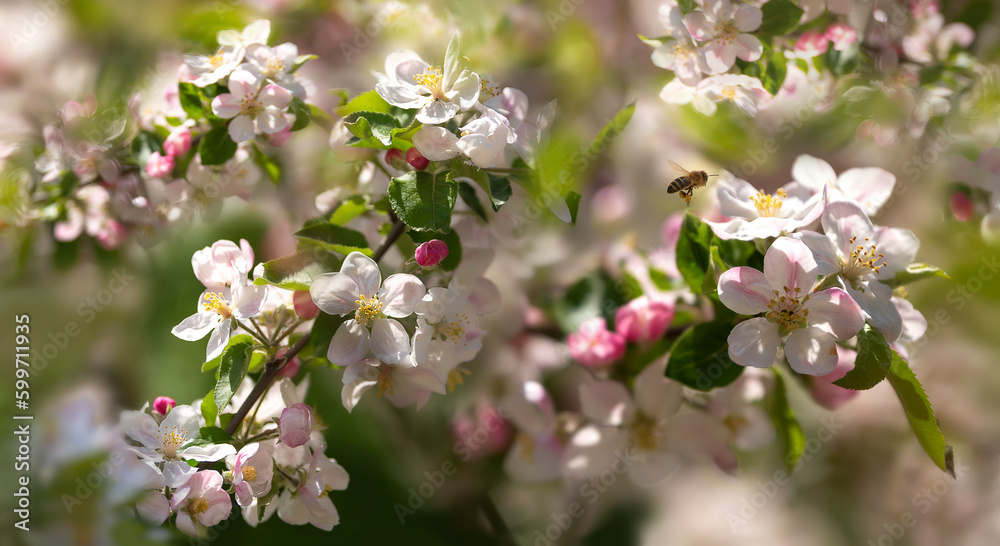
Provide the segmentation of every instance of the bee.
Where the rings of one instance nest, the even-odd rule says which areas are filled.
[[[671,165],[682,175],[672,181],[668,187],[667,193],[675,193],[679,192],[679,196],[685,200],[687,206],[689,206],[694,190],[707,185],[708,177],[717,175],[709,175],[704,171],[689,171],[672,161],[670,161]]]

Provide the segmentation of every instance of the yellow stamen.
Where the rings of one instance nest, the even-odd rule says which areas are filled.
[[[187,440],[187,430],[180,430],[175,427],[162,438],[162,453],[165,458],[170,459],[176,459],[179,448],[185,444]]]
[[[379,369],[379,373],[377,381],[377,398],[381,398],[384,393],[387,392],[392,396],[394,393],[392,382],[392,371],[391,366],[381,366]]]
[[[663,438],[659,427],[657,421],[640,413],[633,422],[631,426],[632,435],[635,441],[637,448],[644,451],[651,451],[659,447],[663,442]]]
[[[360,323],[370,327],[373,323],[375,319],[379,317],[382,307],[377,295],[366,298],[363,294],[358,296],[356,301],[357,309],[355,316],[355,320]]]
[[[497,95],[498,93],[498,87],[490,84],[489,80],[482,78],[481,82],[480,101],[484,101]]]
[[[471,375],[471,372],[457,366],[448,373],[446,385],[449,392],[454,392],[458,385],[464,384],[464,380],[463,375]]]
[[[808,326],[808,309],[804,308],[804,304],[809,300],[810,295],[800,299],[801,288],[797,288],[793,291],[784,286],[785,295],[781,295],[777,289],[773,291],[775,297],[771,299],[767,305],[768,311],[764,317],[769,321],[777,324],[782,331],[790,331]]]
[[[866,274],[873,272],[877,275],[881,268],[888,266],[884,260],[879,263],[878,261],[885,257],[883,253],[877,253],[877,245],[866,237],[861,245],[854,245],[858,241],[856,236],[849,239],[849,245],[853,250],[842,266],[842,270],[845,277],[849,279],[855,279]]]
[[[419,85],[421,85],[428,89],[433,98],[441,100],[446,100],[444,92],[442,88],[443,75],[441,69],[437,67],[428,67],[424,74],[418,74],[413,76],[414,81]]]
[[[780,189],[773,195],[765,194],[764,190],[759,190],[757,194],[751,195],[749,199],[755,206],[758,212],[761,217],[774,217],[778,215],[783,204],[783,200],[788,197],[785,189]]]
[[[222,293],[207,293],[203,299],[203,306],[206,311],[212,311],[220,315],[224,319],[228,319],[234,316],[229,305],[222,296]]]
[[[203,498],[199,498],[189,502],[188,507],[188,512],[195,515],[200,514],[208,510],[209,506],[208,502]]]
[[[243,468],[242,473],[243,479],[246,481],[254,481],[257,477],[257,473],[255,467],[251,466],[247,466]]]
[[[740,429],[747,425],[749,422],[747,418],[740,414],[729,414],[724,420],[723,422],[733,435],[736,435]]]
[[[208,61],[211,66],[216,69],[220,67],[224,64],[225,60],[222,49],[219,49],[216,54],[208,58]]]

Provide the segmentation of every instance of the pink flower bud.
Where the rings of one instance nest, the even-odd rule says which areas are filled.
[[[309,291],[296,291],[293,295],[293,306],[296,314],[301,318],[305,320],[309,320],[314,318],[318,315],[320,311],[313,301]]]
[[[452,428],[453,438],[469,455],[471,460],[501,452],[509,445],[512,435],[512,428],[496,410],[484,402],[479,405],[474,415],[460,415],[453,421]]]
[[[829,41],[833,43],[833,48],[838,51],[846,49],[857,41],[857,32],[853,27],[845,23],[834,23],[827,28],[824,35]]]
[[[974,211],[974,205],[970,198],[964,192],[958,191],[951,195],[949,201],[949,205],[952,213],[957,220],[961,222],[966,222],[972,218]]]
[[[112,219],[107,219],[101,231],[96,235],[96,239],[99,245],[106,250],[113,250],[122,244],[127,236],[125,228],[118,222]]]
[[[616,330],[628,341],[638,343],[652,341],[662,337],[674,316],[674,305],[662,300],[652,300],[645,295],[629,302],[618,310],[615,317]]]
[[[190,130],[184,125],[173,130],[164,141],[163,147],[166,154],[172,157],[177,157],[186,153],[191,148],[192,135]]]
[[[399,170],[407,170],[407,159],[402,150],[393,147],[386,152],[384,160],[390,166]]]
[[[849,349],[838,347],[838,364],[832,372],[823,376],[809,376],[809,392],[816,402],[828,409],[833,410],[838,408],[851,399],[858,395],[859,391],[846,389],[833,384],[833,382],[840,379],[853,368],[857,353]]]
[[[416,169],[421,170],[426,169],[430,162],[427,158],[422,155],[415,147],[411,147],[406,153],[406,162]]]
[[[283,410],[279,419],[279,436],[282,443],[289,447],[297,447],[305,444],[309,440],[312,429],[312,422],[311,411],[309,407],[302,403],[297,403]]]
[[[163,156],[158,152],[153,152],[149,157],[148,163],[145,168],[147,174],[153,178],[163,178],[170,174],[174,167],[174,158],[170,156]]]
[[[604,368],[623,356],[625,351],[625,338],[620,334],[607,330],[605,318],[596,317],[587,320],[581,326],[578,332],[570,334],[567,338],[567,345],[572,356],[582,365],[594,368]]]
[[[449,249],[447,244],[442,241],[434,238],[433,240],[420,244],[415,251],[415,258],[418,264],[423,267],[435,267],[449,255]]]
[[[173,408],[177,405],[176,401],[169,397],[161,396],[154,399],[153,406],[153,411],[158,414],[165,415]]]
[[[799,38],[795,45],[795,51],[804,54],[808,56],[813,57],[823,54],[827,51],[829,44],[829,40],[825,35],[815,31],[807,31]]]

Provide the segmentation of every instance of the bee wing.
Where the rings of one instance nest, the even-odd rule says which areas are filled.
[[[668,162],[677,173],[680,176],[686,176],[690,177],[691,172],[684,168],[675,162],[671,160],[667,160]]]

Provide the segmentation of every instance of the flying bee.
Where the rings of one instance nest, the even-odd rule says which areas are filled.
[[[673,161],[670,161],[671,165],[682,175],[672,181],[668,187],[667,193],[675,193],[679,192],[679,196],[685,200],[687,206],[689,206],[694,190],[707,185],[708,177],[717,175],[709,175],[704,171],[688,171]]]

